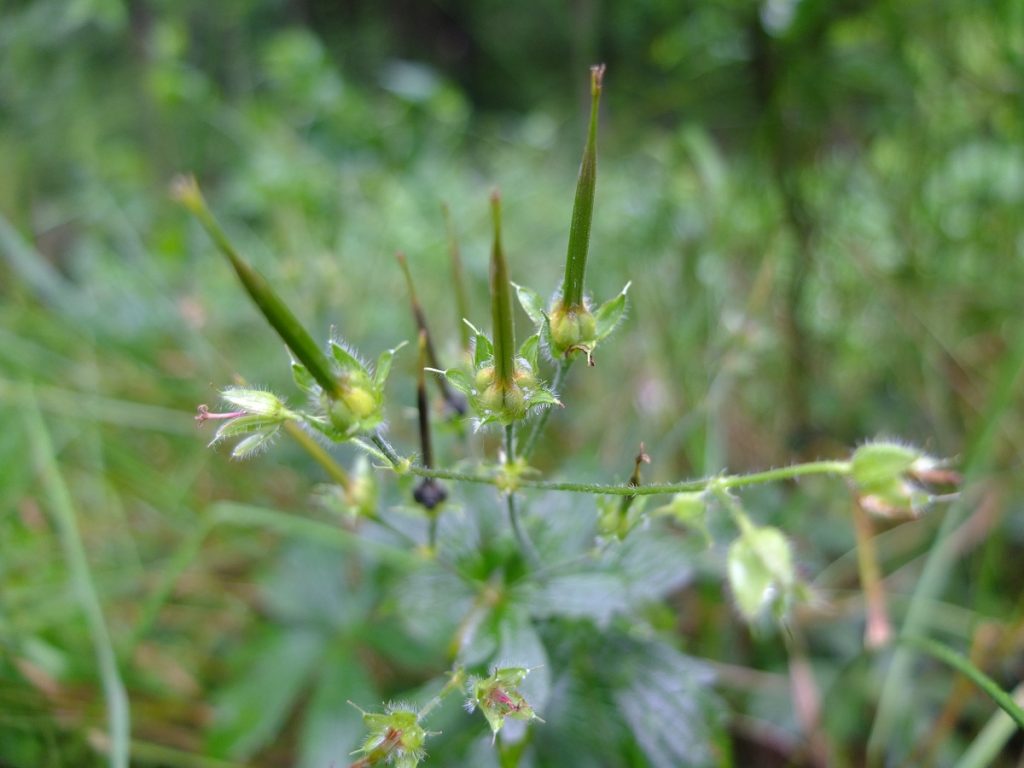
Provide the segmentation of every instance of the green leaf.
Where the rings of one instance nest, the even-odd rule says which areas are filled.
[[[363,718],[359,711],[350,705],[348,701],[365,702],[379,701],[380,697],[357,655],[347,646],[337,646],[329,651],[318,668],[316,688],[303,717],[299,747],[301,757],[300,768],[323,768],[337,762],[339,756],[348,755],[360,746],[364,733]]]
[[[464,394],[471,394],[473,390],[473,383],[469,376],[462,369],[453,368],[442,371],[437,369],[427,368],[427,371],[441,375],[457,390]]]
[[[545,318],[545,314],[542,301],[537,293],[528,288],[512,283],[516,291],[519,302],[524,311],[535,326],[539,328],[543,325]]]
[[[232,451],[232,458],[239,459],[244,459],[249,458],[267,448],[268,448],[280,429],[276,428],[254,434],[239,442]]]
[[[375,386],[379,388],[384,385],[389,375],[394,355],[408,343],[404,341],[395,347],[381,353],[376,364],[373,378]]]
[[[549,389],[541,387],[530,393],[526,402],[529,407],[544,405],[552,405],[561,406],[562,404]]]
[[[466,324],[472,329],[474,334],[473,351],[473,360],[474,368],[477,368],[494,357],[493,346],[489,338],[466,320]]]
[[[607,627],[615,615],[628,613],[630,609],[629,595],[623,579],[617,574],[595,571],[554,577],[537,586],[530,596],[529,603],[531,613],[538,618],[550,618],[589,619],[599,628]]]
[[[602,340],[610,334],[624,317],[626,305],[626,296],[631,283],[627,283],[618,295],[600,306],[595,313],[596,329],[596,341]]]
[[[538,355],[540,339],[539,333],[532,335],[526,339],[520,347],[518,355],[528,362],[533,372],[536,373],[538,362]]]
[[[309,372],[307,368],[300,363],[293,361],[291,365],[293,380],[299,389],[308,395],[315,395],[319,394],[319,386],[314,378]]]
[[[332,340],[330,343],[330,348],[334,358],[345,372],[358,372],[367,373],[366,368],[363,363],[350,352],[339,342]]]
[[[702,549],[702,542],[674,534],[654,521],[648,528],[635,531],[619,546],[611,548],[608,553],[609,567],[613,567],[623,578],[632,605],[661,600],[682,588],[693,579],[695,553]]]
[[[653,768],[709,768],[722,764],[719,753],[713,747],[720,717],[720,706],[712,691],[713,674],[706,666],[680,653],[670,646],[660,641],[640,642],[633,641],[622,648],[614,662],[616,682],[613,698],[621,717],[628,725],[634,738]]]
[[[214,701],[214,720],[207,747],[214,756],[244,760],[276,739],[312,672],[319,667],[325,642],[325,634],[311,627],[270,631],[260,639],[247,645],[245,657],[232,682],[218,693]]]

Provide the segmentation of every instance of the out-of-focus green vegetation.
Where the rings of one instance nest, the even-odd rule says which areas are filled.
[[[630,317],[589,371],[578,365],[533,463],[550,475],[623,482],[641,440],[653,459],[644,480],[671,480],[843,455],[862,438],[895,434],[968,468],[962,498],[915,521],[878,525],[876,541],[891,619],[959,648],[1008,691],[1024,677],[1021,370],[1024,351],[1024,6],[1016,0],[847,0],[572,3],[271,1],[7,0],[0,8],[0,751],[4,767],[105,765],[118,678],[130,705],[133,766],[344,766],[363,735],[359,712],[392,698],[428,699],[449,666],[453,631],[478,615],[466,586],[369,524],[353,535],[315,491],[328,478],[287,439],[250,463],[232,463],[191,420],[234,377],[290,393],[288,358],[197,229],[165,194],[174,172],[194,171],[235,240],[322,338],[332,324],[369,356],[415,335],[394,251],[406,252],[444,360],[457,360],[459,333],[441,202],[449,204],[470,283],[470,319],[487,324],[488,190],[500,186],[511,279],[548,291],[559,285],[583,127],[586,65],[608,63],[589,287],[602,300],[632,280]],[[889,650],[865,652],[850,500],[833,482],[813,481],[749,495],[751,514],[786,531],[820,600],[797,613],[791,633],[750,634],[723,587],[724,551],[682,534],[624,547],[596,574],[573,574],[512,616],[497,652],[545,662],[532,694],[545,700],[522,766],[933,765],[1019,764],[1021,736],[979,737],[996,708],[949,669]],[[596,517],[593,499],[532,494],[528,506],[545,516],[539,547],[564,556],[585,549]],[[429,764],[497,766],[486,727],[443,707]],[[500,509],[492,489],[459,489],[446,525],[456,555]],[[389,389],[391,442],[415,451],[414,353],[398,359]],[[418,537],[426,526],[409,500],[411,483],[382,476],[382,510]],[[434,436],[442,464],[457,456],[453,429]]]

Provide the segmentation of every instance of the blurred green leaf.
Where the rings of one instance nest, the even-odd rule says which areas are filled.
[[[233,681],[216,692],[213,698],[214,718],[207,741],[211,753],[217,756],[246,759],[275,739],[322,659],[326,638],[321,632],[310,628],[290,628],[286,629],[269,629],[243,649],[243,657],[237,665]]]

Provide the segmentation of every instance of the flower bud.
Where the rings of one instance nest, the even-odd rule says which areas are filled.
[[[474,383],[477,390],[482,391],[486,390],[494,384],[495,380],[495,370],[493,365],[485,365],[478,370],[475,375]]]
[[[758,618],[766,608],[771,608],[776,618],[784,618],[795,591],[796,579],[791,548],[787,538],[775,527],[758,527],[748,524],[743,527],[740,537],[730,546],[727,565],[728,579],[739,611],[745,620],[752,622]]]
[[[423,745],[428,734],[419,723],[417,713],[410,708],[400,705],[388,706],[386,713],[371,713],[363,712],[364,723],[370,732],[358,753],[364,755],[349,768],[370,768],[371,766],[388,765],[398,768],[415,768],[425,756]]]
[[[267,448],[274,440],[284,422],[300,418],[299,414],[288,409],[283,401],[273,393],[261,390],[236,387],[229,387],[221,393],[224,400],[239,410],[222,413],[211,413],[206,405],[200,405],[196,419],[200,424],[210,420],[223,421],[210,444],[212,445],[228,438],[246,436],[233,448],[232,457],[239,459],[248,458]]]
[[[576,349],[592,349],[596,343],[596,321],[593,314],[584,305],[567,307],[560,301],[553,309],[549,316],[551,349],[553,356],[557,358],[562,357]]]
[[[365,373],[356,373],[340,377],[337,397],[322,396],[322,404],[333,426],[342,433],[351,434],[362,431],[369,431],[379,425],[383,418],[381,393]]]
[[[491,200],[494,232],[490,274],[492,339],[467,323],[475,335],[473,358],[474,371],[472,377],[457,369],[440,370],[429,369],[444,376],[452,387],[467,395],[472,409],[478,417],[480,425],[495,422],[506,426],[526,417],[532,409],[560,404],[554,394],[540,383],[535,374],[540,340],[537,334],[530,337],[516,350],[511,298],[511,285],[501,241],[501,216],[499,195],[494,193]]]
[[[857,489],[861,506],[870,513],[886,517],[917,513],[933,499],[925,485],[939,477],[943,482],[955,484],[959,477],[954,473],[940,470],[940,463],[913,447],[890,441],[878,441],[863,445],[855,451],[850,463],[850,475]]]
[[[503,726],[506,717],[526,721],[539,718],[519,691],[519,687],[529,672],[528,668],[518,667],[495,668],[489,678],[471,678],[468,683],[469,697],[465,705],[470,712],[479,707],[495,736]]]

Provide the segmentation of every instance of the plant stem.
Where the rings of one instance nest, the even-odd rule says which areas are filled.
[[[727,475],[670,483],[644,485],[637,487],[626,484],[612,484],[550,481],[521,477],[517,479],[517,485],[538,490],[620,496],[634,496],[661,495],[704,490],[713,485],[722,489],[732,489],[815,475],[831,475],[844,476],[850,473],[850,463],[845,461],[818,461],[789,466],[745,475]],[[490,485],[497,485],[499,481],[496,475],[473,474],[441,469],[428,469],[412,464],[407,471],[412,475],[461,482]],[[403,460],[396,456],[393,460],[400,464]]]
[[[886,645],[891,637],[891,631],[886,604],[884,587],[882,581],[875,544],[873,527],[870,519],[858,500],[855,500],[853,506],[853,519],[857,545],[857,555],[859,575],[866,602],[865,649],[876,650]]]
[[[553,408],[549,407],[543,410],[535,422],[529,434],[522,450],[521,457],[528,461],[549,418]],[[557,397],[561,394],[560,390],[573,360],[561,358],[558,362],[551,388]]]
[[[405,461],[400,457],[392,446],[387,441],[378,430],[370,436],[371,440],[392,465],[392,469],[398,471]],[[414,473],[427,478],[431,475],[420,472],[422,473]],[[426,470],[427,473],[432,470]]]
[[[433,710],[442,702],[445,697],[454,692],[461,691],[466,679],[464,672],[461,668],[456,668],[450,674],[449,679],[439,692],[420,709],[417,716],[418,721],[422,722],[429,714]]]
[[[330,477],[336,483],[347,493],[351,491],[351,479],[342,466],[336,462],[332,456],[314,439],[294,421],[285,421],[284,430],[298,443],[300,447],[324,469]]]
[[[534,569],[540,566],[540,557],[521,524],[516,503],[514,490],[509,489],[506,498],[510,523],[522,553],[527,560]],[[514,426],[510,424],[505,427],[505,442],[506,464],[511,465],[515,463],[515,445]]]

